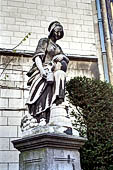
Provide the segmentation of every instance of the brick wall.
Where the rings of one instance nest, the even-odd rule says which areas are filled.
[[[63,24],[65,32],[65,35],[62,41],[61,41],[64,52],[69,54],[96,55],[95,41],[94,28],[93,20],[92,5],[92,0],[75,0],[77,1],[71,0],[35,0],[1,0],[0,17],[0,47],[3,48],[12,48],[20,42],[25,35],[29,32],[31,32],[31,34],[30,38],[25,41],[19,48],[18,46],[19,49],[30,50],[35,50],[36,46],[37,43],[40,38],[40,37],[44,37],[48,35],[48,33],[47,28],[51,21],[57,20],[61,22]]]

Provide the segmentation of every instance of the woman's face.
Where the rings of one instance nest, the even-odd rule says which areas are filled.
[[[56,41],[57,40],[58,40],[62,38],[63,36],[63,27],[61,26],[56,26],[53,31],[53,35]]]

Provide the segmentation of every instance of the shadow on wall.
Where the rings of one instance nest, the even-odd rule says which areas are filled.
[[[71,60],[69,63],[68,70],[67,72],[69,77],[81,76],[81,77],[85,76],[91,78],[99,79],[99,72],[98,65],[97,61],[76,61],[78,60],[74,61]]]
[[[94,77],[95,78],[99,80],[99,73],[98,64],[96,63],[92,63],[90,67],[90,69]]]

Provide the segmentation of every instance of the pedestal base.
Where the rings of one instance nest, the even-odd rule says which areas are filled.
[[[80,160],[79,149],[84,143],[85,141],[85,139],[80,137],[75,137],[68,135],[62,135],[47,133],[45,134],[35,135],[27,137],[17,140],[13,141],[14,147],[20,151],[20,169],[18,170],[81,170],[80,164]]]

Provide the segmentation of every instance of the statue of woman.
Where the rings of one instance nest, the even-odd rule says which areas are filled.
[[[48,29],[49,33],[48,38],[43,38],[39,40],[35,53],[33,57],[33,62],[34,62],[33,66],[27,74],[30,78],[28,82],[28,85],[30,85],[30,89],[29,96],[27,103],[29,112],[35,119],[36,117],[38,124],[40,121],[40,119],[44,118],[47,124],[49,122],[50,110],[51,106],[54,104],[58,105],[62,103],[64,101],[65,91],[65,81],[67,66],[69,60],[63,52],[61,48],[57,43],[56,45],[56,41],[62,38],[63,38],[64,34],[63,27],[58,21],[55,21],[50,24]]]

